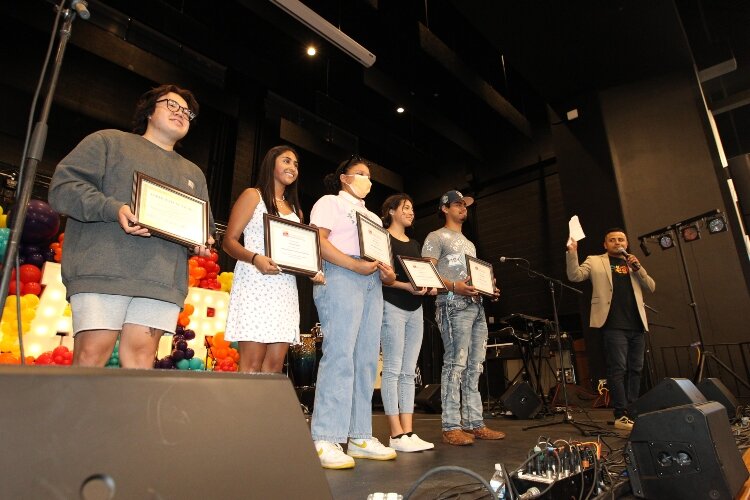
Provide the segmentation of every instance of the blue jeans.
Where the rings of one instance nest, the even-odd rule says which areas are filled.
[[[423,336],[423,312],[421,306],[414,311],[405,310],[384,301],[383,322],[380,335],[383,357],[383,365],[381,389],[381,394],[386,415],[410,414],[414,412],[415,380],[415,369],[419,355]]]
[[[607,382],[616,419],[626,415],[628,406],[635,402],[639,398],[641,373],[644,362],[645,336],[644,332],[639,330],[628,330],[604,328],[600,330],[603,336],[607,368]]]
[[[483,306],[465,296],[456,296],[436,305],[436,321],[439,326],[444,347],[444,355],[441,379],[442,419],[442,431],[459,429],[476,429],[484,426],[482,402],[478,389],[479,377],[483,370],[488,332]]]
[[[313,296],[320,320],[323,337],[323,354],[318,370],[311,430],[313,439],[334,442],[345,442],[347,437],[360,438],[372,438],[372,399],[379,355],[379,335],[383,311],[382,288],[378,272],[365,276],[324,261],[326,284],[313,286]]]

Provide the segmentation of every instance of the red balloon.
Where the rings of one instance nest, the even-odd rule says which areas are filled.
[[[37,282],[37,283],[41,281],[42,274],[41,269],[34,265],[30,264],[24,264],[20,266],[19,271],[20,280],[22,283]]]
[[[64,346],[60,346],[56,347],[52,352],[53,357],[62,356],[67,353],[69,352],[69,351],[68,347]]]
[[[217,262],[219,257],[217,252],[212,250],[208,259],[213,262]]]
[[[21,295],[33,294],[38,296],[41,294],[42,290],[40,283],[36,282],[31,282],[27,283],[23,283],[21,286]]]
[[[9,283],[9,295],[16,295],[16,283],[15,278],[12,278],[10,282]]]

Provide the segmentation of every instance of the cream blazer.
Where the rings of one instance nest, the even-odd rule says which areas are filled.
[[[608,254],[590,256],[579,266],[577,252],[566,252],[566,267],[568,279],[573,282],[580,282],[590,279],[593,289],[591,303],[590,326],[594,328],[601,328],[606,321],[610,309],[613,293],[612,273]],[[645,330],[648,331],[648,323],[644,305],[642,289],[644,287],[650,292],[655,292],[655,282],[647,273],[643,266],[638,271],[629,273],[639,313]]]

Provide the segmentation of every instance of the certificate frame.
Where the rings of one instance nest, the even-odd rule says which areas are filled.
[[[137,170],[134,174],[131,204],[131,209],[138,221],[137,225],[147,228],[153,235],[176,243],[191,249],[197,246],[207,246],[209,235],[209,209],[208,202]]]
[[[495,282],[493,267],[490,263],[466,254],[466,266],[468,275],[471,280],[471,283],[480,294],[491,297],[494,296]]]
[[[441,279],[437,270],[432,262],[429,258],[422,258],[398,255],[397,257],[406,273],[410,283],[415,290],[423,288],[434,288],[439,292],[447,291],[444,284]],[[424,277],[428,277],[428,281],[425,281]],[[438,282],[440,285],[436,286]],[[432,281],[434,278],[435,282]]]
[[[314,276],[322,270],[322,259],[320,245],[320,234],[317,228],[266,213],[263,213],[264,237],[266,256],[274,260],[278,267],[283,271],[304,276]],[[304,255],[303,259],[299,259],[300,249]],[[284,240],[283,236],[289,236],[290,240]],[[301,242],[304,248],[299,247]]]
[[[360,257],[374,261],[379,261],[393,267],[392,253],[390,241],[390,234],[387,230],[360,213],[356,212],[357,223],[360,251]]]

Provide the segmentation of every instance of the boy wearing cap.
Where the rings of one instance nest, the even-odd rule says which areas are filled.
[[[453,445],[470,445],[477,439],[501,439],[506,436],[503,432],[490,429],[484,425],[482,403],[478,388],[479,377],[483,369],[488,332],[482,300],[477,291],[469,282],[465,255],[476,257],[476,249],[473,243],[462,234],[462,226],[467,217],[467,207],[473,204],[473,198],[464,196],[458,191],[453,190],[446,193],[440,198],[438,215],[445,220],[445,225],[427,236],[422,249],[422,256],[430,259],[435,265],[448,291],[444,294],[439,294],[436,300],[436,319],[445,349],[441,378],[442,424],[443,442]],[[496,287],[493,301],[499,299],[500,291]]]

